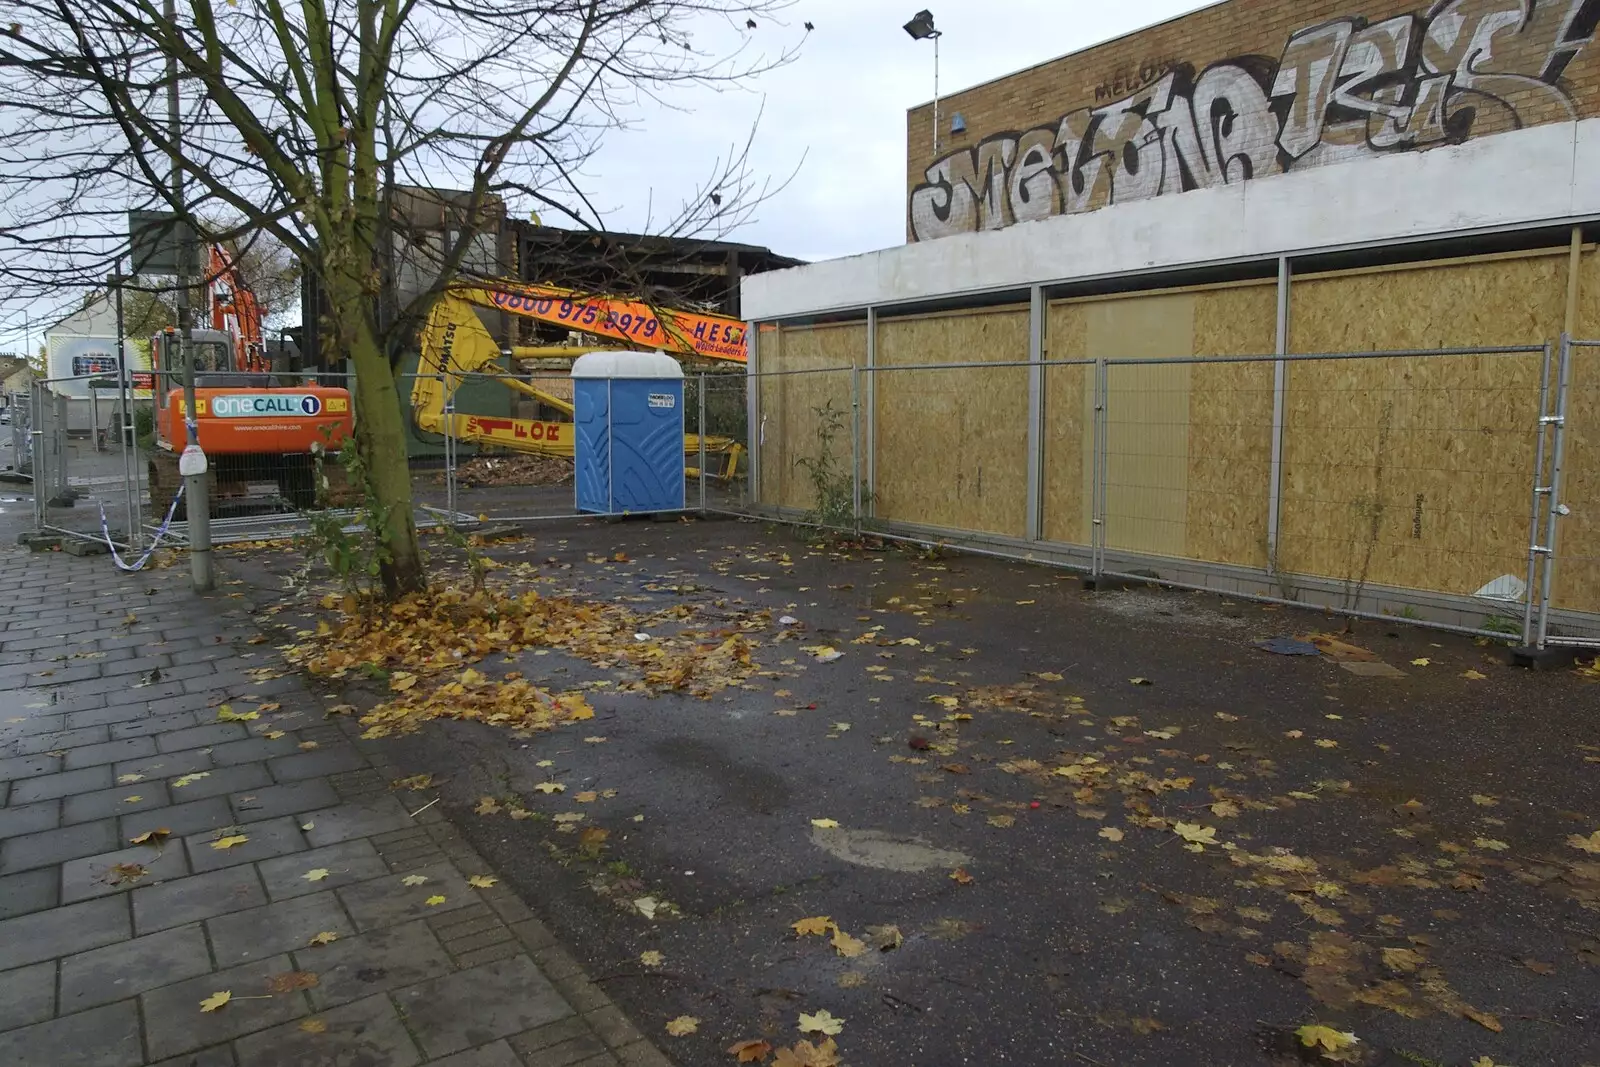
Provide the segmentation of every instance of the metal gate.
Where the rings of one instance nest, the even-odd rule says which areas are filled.
[[[1600,341],[1585,341],[1563,336],[1556,362],[1551,401],[1541,420],[1533,514],[1536,539],[1530,566],[1530,616],[1537,614],[1534,641],[1536,647],[1600,648],[1600,509],[1594,502],[1600,498]],[[1538,609],[1532,607],[1534,587],[1537,591]]]

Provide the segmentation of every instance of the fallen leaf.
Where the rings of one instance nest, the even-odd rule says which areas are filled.
[[[149,844],[159,844],[170,835],[170,830],[163,828],[157,828],[137,835],[129,839],[131,843],[136,845]]]
[[[196,772],[198,773],[187,774],[174,779],[171,784],[173,788],[181,788],[189,785],[196,781],[209,777],[209,772]]]
[[[200,1001],[201,1011],[206,1012],[214,1012],[225,1006],[231,999],[231,991],[219,991]]]
[[[817,936],[826,934],[832,925],[830,917],[824,916],[816,916],[802,919],[791,924],[793,930],[800,936]]]
[[[305,880],[314,882],[326,879],[330,873],[328,869],[322,868],[318,868],[307,871],[302,877]]]
[[[304,751],[310,751],[319,748],[318,742],[314,741],[305,741],[299,743],[297,747]]]
[[[1386,947],[1381,950],[1381,957],[1385,966],[1394,971],[1401,973],[1412,973],[1425,964],[1427,959],[1414,950],[1406,948],[1394,948]]]
[[[1238,816],[1241,810],[1237,804],[1231,801],[1222,800],[1212,804],[1209,809],[1214,816],[1221,818],[1229,818]]]
[[[576,794],[573,799],[578,803],[592,803],[596,801],[599,795],[597,791],[583,791]]]
[[[963,886],[972,884],[975,880],[964,868],[957,868],[950,873],[949,878],[958,884]]]
[[[811,824],[815,827],[821,829],[831,829],[838,828],[840,824],[836,820],[825,818],[811,819]]]
[[[1411,665],[1419,667],[1428,667],[1431,663],[1431,659],[1424,657],[1412,659]]]
[[[235,712],[230,705],[224,704],[219,707],[216,721],[229,722],[251,721],[259,719],[259,712],[254,710],[242,713]]]
[[[1330,1052],[1340,1052],[1359,1043],[1359,1039],[1353,1033],[1338,1031],[1325,1025],[1317,1024],[1307,1024],[1294,1031],[1304,1047],[1315,1048]]]
[[[120,784],[131,784],[144,779],[145,775],[134,773],[129,773],[118,776],[117,781]]]
[[[1596,830],[1590,835],[1586,837],[1582,835],[1570,835],[1566,840],[1571,847],[1593,854],[1600,854],[1600,830]]]
[[[1117,842],[1123,840],[1125,835],[1124,831],[1116,827],[1107,826],[1100,829],[1098,833],[1099,837],[1110,841]]]
[[[1286,737],[1292,739],[1301,739],[1304,735],[1303,731],[1299,730],[1292,730],[1284,732]]]
[[[590,736],[583,739],[585,743],[597,744],[606,742],[607,738],[603,736]]]
[[[1463,673],[1462,677],[1471,680],[1484,680],[1488,676],[1478,671],[1470,669]]]
[[[437,906],[445,903],[447,899],[445,896],[436,894],[426,899],[425,904],[429,906]]]
[[[798,1029],[802,1032],[814,1032],[829,1035],[838,1035],[843,1029],[844,1019],[832,1016],[826,1009],[820,1009],[814,1014],[799,1013]]]
[[[123,798],[123,803],[138,803],[143,799],[142,795],[133,795]]]
[[[660,951],[654,950],[648,950],[641,953],[639,959],[643,965],[651,967],[658,967],[663,965],[665,961],[665,957]]]
[[[773,1046],[766,1040],[748,1040],[739,1042],[728,1048],[727,1052],[735,1057],[738,1063],[759,1063],[764,1062],[766,1058],[772,1052]]]
[[[499,813],[502,809],[498,801],[492,797],[484,796],[480,800],[474,809],[475,814],[481,815],[489,815]]]
[[[424,884],[429,880],[428,876],[414,874],[408,875],[402,878],[402,884],[409,887]]]
[[[646,919],[653,919],[660,905],[654,897],[641,897],[633,901],[634,906]]]
[[[1137,686],[1149,686],[1153,684],[1151,680],[1141,677],[1135,677],[1129,679],[1130,684]]]
[[[103,878],[106,883],[112,885],[120,885],[134,882],[148,875],[148,869],[143,864],[128,862],[121,862],[112,865],[108,870]]]
[[[1496,1033],[1502,1032],[1504,1028],[1499,1019],[1493,1014],[1481,1011],[1470,1006],[1465,1006],[1460,1010],[1463,1016]]]
[[[1546,976],[1554,975],[1556,972],[1556,967],[1552,964],[1540,961],[1530,958],[1525,958],[1521,960],[1522,965],[1532,972]]]
[[[806,1040],[797,1041],[792,1048],[780,1047],[776,1049],[772,1067],[839,1067],[837,1048],[832,1038],[828,1038],[819,1045],[815,1045]]]
[[[666,1032],[670,1035],[676,1037],[686,1036],[697,1031],[700,1020],[694,1017],[686,1015],[682,1015],[667,1022],[665,1026]]]
[[[866,949],[866,943],[848,934],[839,927],[834,926],[831,943],[839,956],[846,958],[854,958],[863,954]]]
[[[1015,817],[1010,815],[1003,814],[989,816],[987,821],[990,825],[1001,828],[1007,828],[1015,825]]]
[[[865,928],[870,944],[881,952],[887,952],[899,948],[903,943],[903,935],[897,925],[876,925]]]
[[[277,994],[286,994],[300,990],[319,986],[319,977],[314,973],[303,971],[292,971],[270,976],[267,981],[267,988],[270,993]]]
[[[497,877],[484,875],[473,875],[468,878],[468,884],[476,888],[486,889],[496,885],[498,881]]]
[[[210,847],[217,850],[226,850],[249,841],[248,835],[239,834],[225,836],[210,843]]]
[[[318,1034],[326,1032],[327,1028],[326,1022],[320,1019],[308,1019],[301,1022],[298,1027],[301,1031],[314,1034]]]
[[[397,779],[391,782],[391,787],[397,789],[407,789],[413,791],[420,791],[430,788],[433,784],[433,776],[430,772]]]
[[[556,794],[564,792],[565,788],[564,784],[555,782],[544,782],[533,785],[534,790],[547,795]]]
[[[1478,837],[1473,840],[1476,847],[1492,851],[1504,851],[1509,848],[1508,844],[1499,840],[1482,837]]]
[[[1331,739],[1318,739],[1313,742],[1318,747],[1326,749],[1330,749],[1338,747],[1338,742]]]
[[[324,931],[317,934],[310,938],[308,944],[312,946],[324,946],[338,940],[339,935],[335,932],[329,931]]]
[[[1486,807],[1498,806],[1498,800],[1492,796],[1480,794],[1474,794],[1470,798],[1475,805]]]
[[[858,988],[866,985],[867,981],[866,975],[858,971],[848,971],[839,975],[836,979],[836,985],[841,988]]]
[[[1212,827],[1205,827],[1199,824],[1185,823],[1180,822],[1173,825],[1173,832],[1190,844],[1202,846],[1217,844],[1216,837],[1217,830]]]

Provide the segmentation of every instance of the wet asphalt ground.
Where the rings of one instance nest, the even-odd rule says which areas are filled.
[[[838,1048],[850,1067],[1251,1065],[1304,1063],[1289,1031],[1316,1022],[1356,1034],[1367,1064],[1600,1065],[1600,859],[1567,841],[1600,830],[1600,684],[1570,672],[1532,673],[1506,667],[1502,649],[1454,635],[1166,590],[1085,593],[1073,574],[993,559],[823,547],[791,532],[745,521],[542,525],[487,552],[539,579],[539,591],[621,600],[642,610],[694,603],[700,627],[770,610],[753,655],[767,674],[705,698],[591,691],[596,719],[525,739],[472,723],[442,722],[386,744],[410,773],[432,773],[443,808],[648,1034],[682,1065],[733,1063],[725,1048],[745,1038],[792,1044],[799,1013],[824,1009],[844,1021]],[[1272,656],[1256,640],[1331,631],[1405,672],[1402,678],[1360,678],[1329,658]],[[555,689],[616,676],[567,657],[522,655],[514,666]],[[816,915],[869,942],[869,928],[897,927],[851,958],[790,925]],[[293,561],[256,555],[224,562],[265,594]],[[537,815],[522,821],[473,813],[480,797],[516,798]],[[666,1037],[664,1022],[685,1013],[701,1020],[696,1034]],[[562,831],[565,811],[606,837]],[[827,645],[844,655],[823,663],[802,648]],[[340,694],[366,706],[377,696],[354,685]],[[533,786],[552,780],[568,791],[543,796]]]

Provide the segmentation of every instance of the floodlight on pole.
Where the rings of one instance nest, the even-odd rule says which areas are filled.
[[[934,155],[938,156],[939,148],[939,40],[943,33],[935,28],[933,16],[930,10],[925,9],[918,12],[904,26],[905,31],[915,40],[932,39],[934,49],[933,145]]]

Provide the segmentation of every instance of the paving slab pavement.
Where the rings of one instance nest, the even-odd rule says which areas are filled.
[[[118,573],[107,558],[0,549],[0,707],[0,1063],[8,1067],[307,1067],[358,1064],[510,1067],[656,1065],[669,1063],[573,966],[543,923],[502,883],[479,889],[467,881],[493,872],[436,809],[412,813],[389,788],[393,769],[353,739],[360,728],[323,719],[321,701],[263,651],[243,604],[226,593],[195,597],[180,570]],[[200,1003],[222,991],[232,997],[210,1013]],[[218,721],[221,704],[254,720]]]

